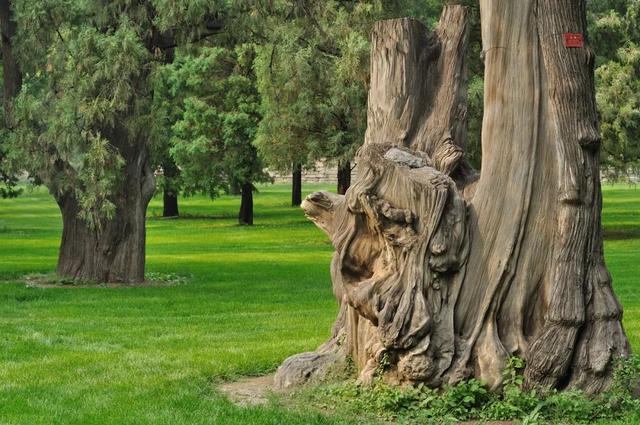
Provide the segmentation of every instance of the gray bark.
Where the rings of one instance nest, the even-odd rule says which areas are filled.
[[[585,32],[585,0],[539,1],[481,0],[483,42],[486,66],[482,174],[479,178],[464,159],[466,106],[465,50],[467,42],[467,10],[461,6],[446,6],[438,30],[430,34],[420,23],[407,19],[378,22],[373,33],[371,86],[366,140],[357,157],[359,177],[343,197],[322,192],[310,195],[302,205],[308,217],[329,235],[336,249],[331,268],[334,291],[344,316],[336,324],[347,335],[343,343],[331,345],[343,357],[352,356],[365,383],[380,373],[390,382],[438,386],[475,376],[497,389],[509,355],[524,357],[526,384],[600,392],[610,383],[614,359],[628,355],[629,347],[621,322],[622,310],[613,293],[602,253],[601,208],[598,155],[599,145],[593,78],[593,54],[589,47],[569,49],[562,44],[563,32]],[[293,368],[302,369],[305,362],[295,357],[278,370],[278,380],[283,383]]]
[[[121,182],[112,201],[116,207],[115,215],[110,219],[103,219],[99,227],[91,227],[79,216],[80,208],[77,200],[72,192],[55,195],[62,214],[63,222],[63,230],[57,268],[58,275],[81,281],[138,283],[144,280],[146,229],[145,228],[147,207],[154,193],[155,185],[153,173],[148,164],[146,149],[140,144],[131,144],[131,152],[126,152],[124,156],[127,162]]]

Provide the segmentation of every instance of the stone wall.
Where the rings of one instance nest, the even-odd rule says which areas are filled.
[[[303,170],[302,177],[303,183],[324,183],[337,185],[337,166],[334,164],[328,164],[320,161],[315,164],[313,169],[307,170]],[[285,174],[269,171],[269,173],[274,179],[275,183],[291,183],[291,173],[287,173]],[[354,181],[356,173],[355,167],[352,171],[352,182]]]

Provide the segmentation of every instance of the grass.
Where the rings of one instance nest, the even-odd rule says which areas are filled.
[[[289,410],[273,405],[257,408],[236,408],[216,391],[216,382],[273,371],[288,355],[313,349],[327,338],[337,309],[330,290],[329,267],[332,249],[326,237],[303,217],[302,211],[289,207],[289,187],[277,185],[262,188],[256,199],[256,226],[248,228],[235,225],[239,198],[223,197],[214,201],[199,197],[181,200],[181,211],[187,218],[176,220],[161,220],[161,200],[154,199],[149,210],[147,260],[147,272],[159,276],[169,274],[189,277],[185,283],[167,286],[111,288],[29,288],[23,283],[25,274],[50,273],[55,267],[61,222],[57,206],[43,190],[29,191],[16,200],[0,200],[0,281],[0,357],[0,424],[320,424],[349,422],[343,418],[332,418],[302,409]],[[625,309],[624,323],[633,347],[640,347],[640,300],[636,286],[640,272],[640,192],[623,186],[605,187],[606,255],[617,293]],[[309,190],[332,189],[316,185],[304,187]]]

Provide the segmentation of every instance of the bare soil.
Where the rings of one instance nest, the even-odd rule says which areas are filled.
[[[151,278],[139,283],[109,283],[87,282],[77,282],[72,280],[59,277],[54,274],[36,274],[32,275],[28,275],[23,278],[27,287],[40,288],[105,288],[143,287],[168,286],[176,285],[185,283],[189,278],[182,276],[162,276],[158,279]]]
[[[247,378],[234,382],[222,384],[218,388],[222,393],[228,396],[231,401],[239,405],[246,406],[262,405],[268,403],[268,395],[274,391],[273,385],[274,379],[274,374],[262,376]]]

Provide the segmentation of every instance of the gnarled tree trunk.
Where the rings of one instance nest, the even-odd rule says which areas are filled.
[[[126,162],[120,185],[114,190],[115,195],[112,200],[116,207],[114,216],[110,219],[103,219],[99,226],[90,226],[79,215],[80,207],[73,193],[55,195],[61,211],[63,220],[63,233],[59,253],[57,275],[68,277],[81,281],[138,283],[144,280],[146,230],[145,231],[146,211],[155,189],[155,182],[153,173],[147,162],[147,153],[144,145],[132,142],[128,147],[120,150]]]
[[[406,19],[378,22],[373,33],[372,68],[367,135],[358,156],[359,178],[343,197],[322,192],[310,195],[303,204],[306,214],[330,236],[336,249],[331,268],[334,292],[342,308],[331,340],[316,352],[292,357],[280,367],[275,382],[281,386],[293,385],[322,374],[339,360],[352,355],[364,382],[381,372],[389,382],[422,382],[433,387],[475,376],[494,388],[500,385],[508,356],[517,355],[526,359],[525,379],[528,385],[579,388],[591,393],[603,390],[610,381],[614,358],[628,355],[629,347],[621,323],[622,310],[612,291],[602,252],[601,205],[598,156],[599,138],[595,108],[592,51],[587,47],[565,48],[563,33],[585,33],[585,1],[579,0],[556,2],[549,0],[481,0],[483,42],[486,62],[482,176],[478,177],[464,159],[466,106],[466,82],[464,56],[467,40],[466,9],[460,6],[446,6],[436,33],[429,33],[420,23]]]

